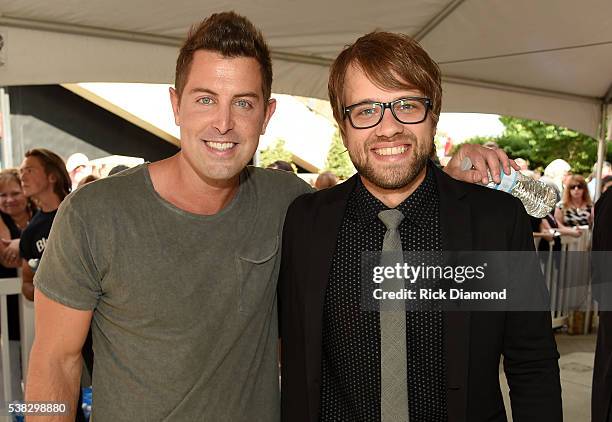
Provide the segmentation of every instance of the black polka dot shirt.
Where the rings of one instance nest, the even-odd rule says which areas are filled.
[[[380,421],[380,327],[378,313],[362,309],[360,298],[360,269],[361,253],[365,251],[381,251],[386,228],[376,215],[387,208],[359,182],[350,196],[339,233],[324,304],[322,349],[322,379],[320,421],[325,422],[359,422]],[[408,390],[410,422],[447,422],[445,363],[443,349],[443,321],[441,311],[427,312],[406,312]],[[433,171],[428,167],[426,178],[413,194],[397,207],[406,216],[399,227],[403,251],[441,251],[441,235],[439,219],[439,197]]]

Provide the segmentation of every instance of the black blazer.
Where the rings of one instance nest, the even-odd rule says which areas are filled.
[[[507,421],[498,378],[500,355],[504,354],[504,366],[510,387],[514,422],[562,421],[561,394],[557,350],[551,327],[550,312],[444,312],[444,342],[447,370],[448,422]],[[284,227],[281,269],[279,284],[280,322],[282,342],[282,422],[318,422],[320,405],[323,304],[337,237],[349,196],[358,180],[354,177],[336,187],[304,195],[296,199],[289,208]],[[458,182],[434,167],[436,180],[440,194],[440,214],[443,250],[487,250],[494,251],[535,249],[529,221],[521,203],[510,195],[479,186]]]
[[[599,327],[593,374],[592,403],[592,422],[612,422],[611,408],[612,392],[612,311],[600,312]],[[608,189],[600,198],[595,205],[595,221],[593,235],[592,251],[612,251],[612,190]],[[592,271],[595,278],[599,277],[603,278],[598,282],[605,282],[609,286],[611,262],[600,255],[596,263],[601,267]],[[604,288],[601,294],[606,294],[608,298],[603,298],[607,303],[605,308],[609,309],[610,297],[610,288]],[[607,261],[606,266],[602,260]]]

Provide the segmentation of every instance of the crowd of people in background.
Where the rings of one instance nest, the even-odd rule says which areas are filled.
[[[28,300],[33,301],[33,275],[44,250],[45,244],[58,208],[63,199],[72,191],[99,178],[99,170],[92,166],[86,155],[81,153],[72,154],[65,162],[58,154],[43,148],[37,148],[27,151],[19,168],[10,168],[0,171],[0,278],[16,277],[18,266],[22,269],[23,286],[22,293]],[[15,297],[9,299],[11,314],[17,312]],[[111,175],[128,168],[127,166],[119,165],[109,171]],[[11,330],[11,337],[18,337],[18,326]]]
[[[516,160],[523,173],[541,181],[554,189],[557,195],[557,205],[551,213],[542,219],[534,219],[533,230],[543,234],[543,238],[550,241],[555,237],[561,235],[580,237],[587,229],[592,228],[594,219],[594,202],[596,190],[596,165],[594,165],[592,174],[587,178],[571,172],[571,166],[565,161],[561,159],[553,160],[544,170],[543,175],[529,169],[529,161],[521,159]],[[602,168],[601,187],[602,194],[612,186],[612,167],[610,163],[605,161]],[[555,239],[555,250],[560,250],[559,239]]]
[[[32,302],[34,290],[33,276],[44,249],[58,207],[68,194],[86,184],[101,178],[100,170],[92,166],[88,158],[83,153],[75,153],[64,162],[60,156],[41,147],[27,151],[20,168],[11,168],[0,171],[0,278],[17,277],[17,268],[21,268],[23,281],[22,294]],[[529,169],[529,161],[517,157],[516,163],[524,174],[540,180],[554,188],[558,196],[558,206],[542,219],[532,219],[534,233],[538,231],[545,240],[555,242],[554,250],[560,250],[560,235],[578,237],[593,224],[593,197],[596,187],[595,169],[588,179],[571,173],[569,164],[562,160],[555,160],[547,166],[542,175]],[[8,299],[9,327],[9,340],[20,341],[18,295],[10,295]],[[341,181],[332,171],[324,171],[307,181],[317,190],[333,187]],[[601,178],[602,193],[612,186],[612,166],[605,161]],[[278,160],[266,167],[270,169],[298,173],[295,164]],[[84,350],[86,365],[91,371],[93,356],[89,337]],[[108,172],[108,177],[130,167],[120,164]],[[540,250],[548,250],[548,245],[542,242]],[[86,420],[79,413],[76,420]]]
[[[534,231],[546,233],[555,231],[560,234],[579,237],[582,229],[592,226],[593,218],[593,201],[597,182],[595,164],[593,168],[593,173],[587,178],[577,174],[572,174],[570,165],[564,160],[556,159],[547,166],[542,174],[529,168],[530,161],[516,157],[515,161],[522,173],[541,181],[552,187],[558,195],[558,206],[546,217],[534,223]],[[0,270],[15,267],[15,263],[20,263],[18,253],[19,244],[18,240],[22,231],[38,209],[31,198],[24,195],[18,169],[5,169],[0,174],[0,238],[3,242],[0,246]],[[75,153],[68,157],[65,167],[71,182],[71,191],[101,178],[104,170],[91,165],[87,156],[81,153]],[[331,171],[325,170],[307,180],[317,190],[333,187],[342,180]],[[612,165],[605,160],[602,167],[601,194],[612,186]],[[265,168],[297,173],[297,167],[292,162],[278,160],[270,164]],[[117,165],[108,172],[108,177],[130,167],[124,165]],[[484,146],[492,148],[498,147],[492,142]]]
[[[525,159],[518,157],[514,159],[523,174],[545,183],[554,189],[557,195],[557,207],[551,213],[550,218],[542,219],[542,231],[547,231],[552,228],[559,229],[560,233],[575,236],[580,236],[579,227],[592,225],[593,219],[592,211],[597,179],[596,174],[596,164],[593,165],[593,171],[586,179],[581,175],[572,173],[570,164],[562,159],[553,160],[542,172],[530,169],[530,162]],[[342,180],[331,171],[325,170],[307,180],[317,191],[334,186]],[[602,169],[601,190],[602,195],[612,185],[612,166],[608,161],[604,161]],[[297,173],[297,167],[292,162],[278,160],[270,164],[266,168],[280,170]],[[500,148],[495,142],[488,142],[484,146],[491,148]],[[569,227],[573,230],[564,230]]]

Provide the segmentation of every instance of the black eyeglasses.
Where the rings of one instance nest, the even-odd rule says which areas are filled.
[[[426,119],[428,111],[432,106],[431,99],[424,97],[405,97],[387,103],[366,101],[348,106],[344,110],[344,119],[348,117],[351,124],[355,129],[367,129],[377,125],[383,120],[385,109],[389,108],[395,119],[401,123],[406,124],[417,124],[422,122]]]
[[[583,187],[582,185],[573,185],[569,187],[570,190],[579,189],[581,189],[582,191]]]

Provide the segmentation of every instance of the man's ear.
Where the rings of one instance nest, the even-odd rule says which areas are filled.
[[[343,127],[339,126],[339,131],[342,142],[345,148],[348,149],[347,144],[346,136],[345,131],[345,130]]]
[[[261,135],[265,134],[266,129],[270,119],[273,115],[275,111],[276,107],[276,101],[274,98],[270,98],[265,106],[265,108],[264,113],[265,113],[263,125],[262,126]]]
[[[174,118],[176,126],[180,126],[179,114],[180,106],[180,98],[177,92],[174,88],[170,87],[169,90],[170,99],[173,111]]]

